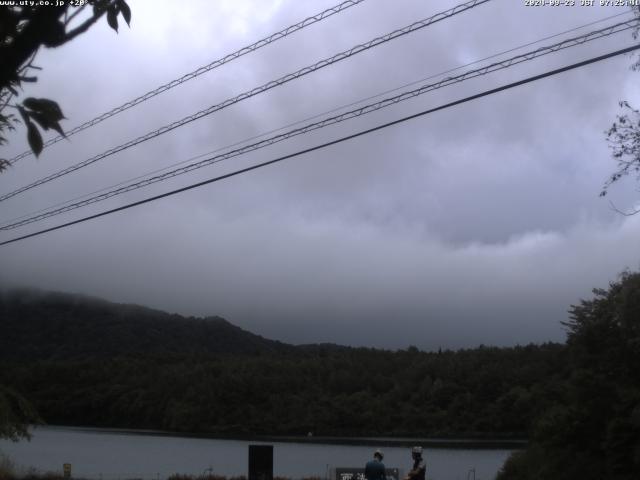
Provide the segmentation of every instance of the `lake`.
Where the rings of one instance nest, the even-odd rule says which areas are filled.
[[[94,479],[112,480],[136,478],[152,480],[161,480],[174,473],[199,475],[207,471],[228,476],[247,475],[248,444],[269,444],[274,446],[274,475],[297,479],[312,476],[328,478],[332,469],[338,467],[363,467],[378,446],[310,443],[262,442],[182,437],[157,434],[60,427],[40,427],[34,430],[32,441],[14,443],[0,439],[0,452],[7,456],[21,469],[33,468],[40,472],[49,471],[62,472],[63,463],[72,463],[72,476]],[[463,449],[425,448],[424,458],[427,464],[427,479],[432,480],[465,480],[474,478],[470,470],[474,468],[476,480],[492,480],[512,450],[504,449]],[[395,467],[408,471],[411,464],[410,449],[406,447],[388,446],[383,448],[385,465],[390,468]]]

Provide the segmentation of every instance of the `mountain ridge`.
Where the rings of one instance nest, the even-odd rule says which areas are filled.
[[[292,345],[265,338],[245,330],[218,316],[188,317],[135,304],[116,303],[92,296],[22,288],[0,291],[0,360],[73,360],[112,357],[120,355],[164,355],[168,354],[193,355],[285,353],[296,348]]]

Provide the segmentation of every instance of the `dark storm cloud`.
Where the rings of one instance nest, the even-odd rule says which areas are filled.
[[[2,282],[82,292],[197,315],[220,315],[261,335],[297,343],[326,341],[393,348],[414,344],[426,348],[522,343],[563,339],[559,321],[565,319],[567,307],[626,268],[638,267],[639,217],[620,218],[596,194],[613,167],[603,134],[617,112],[617,100],[638,97],[627,56],[499,94],[154,204],[7,247],[0,251]],[[622,11],[602,8],[529,9],[516,2],[496,1],[293,82],[4,203],[1,218],[9,218],[139,175],[433,74]],[[134,22],[117,36],[102,24],[68,47],[41,53],[42,79],[28,94],[57,98],[73,125],[272,32],[335,3],[268,2],[140,2],[132,3]],[[353,45],[453,6],[455,2],[371,1],[197,79],[47,150],[41,160],[26,159],[0,179],[4,192]],[[536,73],[603,53],[631,42],[629,33],[432,93],[418,100],[239,158],[89,209],[96,211],[291,152]],[[638,195],[629,181],[612,192],[617,204],[631,207]],[[20,133],[8,148],[17,154],[25,145]]]

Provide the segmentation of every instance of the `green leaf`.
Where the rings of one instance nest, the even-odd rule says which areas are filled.
[[[29,117],[27,110],[22,107],[18,105],[17,108],[25,124],[25,125],[29,123],[30,122]]]
[[[56,122],[65,118],[57,102],[44,98],[37,98],[29,97],[23,101],[23,105],[32,110],[46,115],[49,120],[53,122]]]
[[[58,122],[54,122],[51,124],[51,128],[53,129],[59,134],[63,137],[66,138],[66,135],[64,131]]]
[[[53,129],[61,135],[66,138],[66,136],[58,121],[54,118],[51,117],[50,112],[44,111],[46,112],[32,111],[34,110],[25,112],[43,129],[46,130]]]
[[[99,16],[105,11],[108,4],[108,0],[96,0],[94,1],[90,1],[89,3],[93,5],[93,15],[97,17],[98,16]]]
[[[48,118],[44,114],[40,112],[30,111],[28,113],[30,117],[31,118],[36,121],[36,122],[41,128],[45,130],[49,130],[50,127],[51,129],[51,123]]]
[[[131,11],[129,6],[128,5],[125,0],[118,0],[118,4],[120,11],[128,26],[130,26],[131,15]]]
[[[35,124],[29,121],[27,124],[27,129],[28,131],[27,136],[29,144],[33,152],[37,156],[42,152],[43,146],[43,142],[42,137]]]
[[[29,112],[30,117],[36,121],[44,130],[49,130],[50,128],[55,130],[64,137],[66,137],[61,127],[57,121],[53,121],[44,114],[39,112]]]
[[[118,23],[117,18],[118,12],[117,8],[113,7],[111,7],[107,12],[107,21],[110,27],[116,31],[117,33],[118,31]]]
[[[61,45],[65,43],[65,31],[66,27],[62,21],[56,21],[45,24],[44,29],[39,33],[42,37],[42,42],[45,46],[50,47],[56,47]]]

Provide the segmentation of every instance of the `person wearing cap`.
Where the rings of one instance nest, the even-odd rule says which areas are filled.
[[[404,480],[425,480],[426,465],[422,457],[423,448],[419,446],[414,446],[411,451],[414,463],[411,471],[409,471]]]
[[[365,470],[365,478],[368,480],[386,480],[386,472],[384,464],[382,461],[384,456],[381,450],[377,449],[374,453],[373,458],[374,459],[366,463]]]

